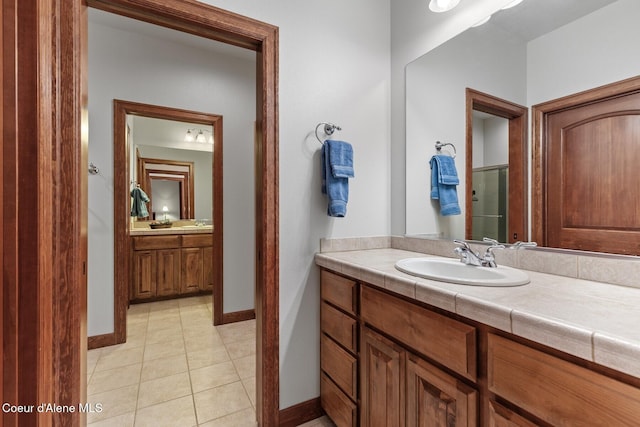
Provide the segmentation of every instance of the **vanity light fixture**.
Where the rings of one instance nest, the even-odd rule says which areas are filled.
[[[429,4],[429,9],[433,12],[439,13],[448,11],[452,9],[457,6],[460,0],[431,0]]]
[[[492,15],[489,15],[481,20],[475,24],[470,27],[478,27],[488,22],[490,19]]]
[[[501,10],[503,10],[508,9],[518,5],[519,4],[524,0],[515,0],[502,7]]]
[[[188,129],[184,138],[184,142],[191,142],[206,143],[213,144],[213,133],[207,130],[196,128],[191,128],[193,129]],[[197,135],[194,137],[193,133],[197,131]],[[205,132],[209,134],[208,139]]]

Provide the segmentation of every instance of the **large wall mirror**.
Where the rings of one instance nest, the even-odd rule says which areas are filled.
[[[640,15],[640,2],[633,0],[524,0],[519,6],[496,12],[487,23],[469,29],[406,66],[406,234],[461,239],[467,237],[467,203],[486,204],[490,202],[480,200],[479,188],[485,189],[490,181],[497,184],[491,191],[498,207],[513,191],[503,180],[501,185],[499,168],[505,165],[506,158],[493,151],[495,141],[488,141],[489,135],[501,128],[489,116],[475,115],[474,135],[483,126],[485,130],[473,143],[476,175],[480,181],[465,176],[468,162],[472,160],[466,153],[467,89],[472,89],[528,108],[541,103],[639,75],[640,71],[640,57],[634,54],[640,31],[636,18]],[[436,152],[434,145],[436,141],[455,144],[457,150],[456,165],[460,179],[458,193],[462,215],[441,217],[436,202],[429,199],[429,160]],[[496,222],[484,225],[487,230],[503,226],[490,217],[502,215],[491,211],[482,211],[483,218],[476,218],[476,222]],[[525,144],[529,147],[524,159],[531,159],[530,128],[532,120],[528,117],[529,128],[525,134]],[[480,164],[476,154],[493,152],[490,164]],[[522,191],[527,206],[531,207],[531,180]],[[525,223],[530,235],[531,212],[524,212]],[[531,175],[531,166],[526,162],[525,175]]]

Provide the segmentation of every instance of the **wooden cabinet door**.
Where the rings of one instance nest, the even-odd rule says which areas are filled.
[[[187,293],[199,291],[202,286],[203,280],[203,263],[202,248],[183,248],[181,255],[182,270],[181,279],[181,293]]]
[[[406,382],[406,427],[428,426],[439,427],[471,427],[477,425],[478,413],[478,394],[475,390],[448,374],[414,355],[408,354],[406,364],[407,373]]]
[[[166,296],[175,295],[180,292],[180,250],[176,249],[169,249],[165,250],[156,250],[156,272],[157,276],[156,295],[159,296]]]
[[[203,263],[203,277],[202,290],[213,290],[213,248],[211,247],[202,247]]]
[[[155,297],[156,292],[156,252],[152,250],[147,251],[133,251],[133,269],[132,292],[133,299],[143,299]]]
[[[363,326],[361,337],[361,415],[362,427],[401,427],[405,425],[404,414],[404,395],[405,352],[402,348],[367,328]]]

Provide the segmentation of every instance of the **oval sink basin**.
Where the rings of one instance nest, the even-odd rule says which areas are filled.
[[[491,267],[480,267],[467,265],[457,260],[442,259],[434,258],[409,258],[398,261],[395,265],[396,269],[408,274],[424,278],[440,281],[457,284],[480,286],[501,287],[518,286],[526,284],[530,282],[528,275],[520,270],[505,266]]]

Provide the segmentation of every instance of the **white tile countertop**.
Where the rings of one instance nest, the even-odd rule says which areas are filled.
[[[378,249],[347,250],[317,253],[315,257],[316,264],[362,281],[414,299],[513,334],[625,373],[640,378],[640,289],[631,287],[528,270],[517,265],[530,276],[531,282],[523,286],[509,287],[489,287],[460,285],[420,278],[398,271],[394,266],[397,261],[406,258],[436,256],[414,251],[383,247]],[[632,274],[639,264],[633,264],[627,274]]]

